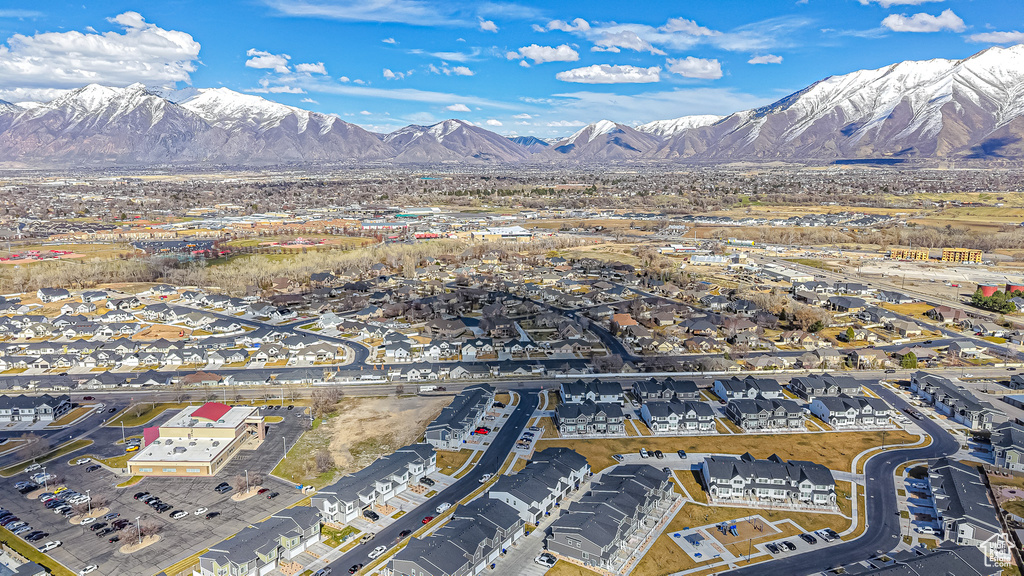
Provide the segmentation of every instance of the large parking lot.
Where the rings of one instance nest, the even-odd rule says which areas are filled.
[[[47,465],[47,472],[54,474],[68,488],[83,494],[90,490],[94,501],[106,501],[105,507],[127,519],[161,525],[160,541],[129,556],[117,551],[124,542],[108,543],[109,535],[99,538],[88,526],[72,525],[64,517],[49,510],[39,500],[29,500],[13,487],[16,482],[29,479],[26,473],[4,480],[0,506],[11,511],[32,526],[33,530],[44,530],[50,533],[47,538],[33,544],[37,547],[50,540],[60,540],[64,545],[50,552],[51,556],[76,571],[90,564],[100,565],[97,574],[152,576],[157,570],[214,544],[244,527],[302,499],[294,485],[269,477],[268,473],[282,456],[282,436],[291,445],[301,432],[304,418],[299,411],[276,410],[266,413],[285,417],[283,422],[269,425],[265,443],[256,451],[241,451],[215,478],[148,478],[128,488],[115,488],[124,480],[103,469],[87,473],[87,465],[75,466],[67,464],[75,455],[52,461]],[[215,493],[214,487],[225,481],[234,484],[234,478],[246,472],[264,474],[264,487],[280,493],[276,499],[268,500],[264,494],[238,503],[230,499],[236,490],[224,494]],[[123,448],[113,444],[114,436],[120,441],[120,430],[106,428],[102,434],[93,434],[96,444],[77,455],[87,452],[103,457],[120,454]],[[174,508],[161,514],[132,497],[143,490],[155,495]],[[191,513],[201,506],[220,513],[219,517],[209,520]],[[189,511],[189,516],[174,520],[168,516],[177,509]]]

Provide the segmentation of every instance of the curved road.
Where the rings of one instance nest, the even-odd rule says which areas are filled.
[[[953,454],[960,448],[959,442],[932,420],[926,417],[917,422],[934,440],[928,447],[890,451],[871,458],[865,467],[866,489],[866,512],[867,528],[861,537],[848,542],[793,556],[773,559],[768,563],[761,563],[724,573],[733,576],[762,576],[767,569],[777,574],[800,575],[816,574],[834,567],[868,559],[881,553],[887,553],[899,545],[903,530],[900,517],[897,513],[897,498],[891,478],[899,464],[912,460],[936,458]],[[886,388],[876,385],[868,387],[900,411],[907,406],[907,402]]]
[[[479,462],[467,474],[420,506],[397,519],[390,525],[375,533],[375,538],[369,542],[357,545],[341,557],[328,564],[334,574],[342,573],[354,564],[369,564],[368,553],[378,546],[386,546],[389,550],[403,539],[399,537],[399,533],[404,530],[415,531],[423,527],[422,520],[425,516],[435,515],[435,507],[443,502],[455,504],[480,487],[480,479],[483,474],[497,474],[538,405],[537,389],[519,392],[520,400],[514,411],[497,433]]]

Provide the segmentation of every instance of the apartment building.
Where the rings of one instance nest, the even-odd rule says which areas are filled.
[[[836,507],[835,481],[831,471],[822,465],[806,461],[785,461],[776,455],[760,461],[747,453],[739,457],[717,456],[706,458],[702,466],[702,476],[711,501],[789,502],[826,507]]]
[[[495,393],[494,388],[487,384],[482,383],[469,386],[462,390],[432,423],[428,425],[425,435],[426,441],[437,449],[442,450],[459,450],[463,442],[470,436],[471,432],[481,425],[487,410],[493,404]]]

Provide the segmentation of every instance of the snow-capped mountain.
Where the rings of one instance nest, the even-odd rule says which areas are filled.
[[[513,162],[525,160],[531,155],[525,148],[497,134],[460,120],[449,119],[430,126],[411,125],[383,136],[383,142],[396,150],[395,161],[421,163],[456,161]]]
[[[201,163],[253,165],[386,160],[399,163],[465,162],[513,163],[641,161],[717,161],[750,160],[824,161],[836,159],[885,157],[973,159],[1024,158],[1024,47],[988,48],[964,60],[907,61],[876,69],[828,77],[770,105],[725,116],[688,116],[644,124],[635,128],[604,119],[556,142],[532,137],[507,138],[462,120],[447,120],[431,126],[409,126],[388,134],[374,134],[339,118],[224,89],[151,90],[138,83],[123,88],[89,85],[69,92],[49,102],[0,103],[0,163],[17,166],[48,167]]]
[[[641,132],[633,128],[607,120],[601,121],[585,126],[569,137],[553,144],[550,150],[545,152],[546,156],[553,159],[571,159],[579,161],[618,160],[638,158],[653,150],[661,143],[661,138]]]
[[[181,107],[192,112],[212,126],[229,132],[240,153],[247,149],[253,160],[301,162],[306,161],[375,160],[392,156],[394,152],[374,135],[359,127],[345,122],[337,117],[273,102],[257,96],[239,93],[225,88],[198,89],[194,95],[180,102]]]
[[[141,83],[122,88],[89,85],[69,92],[46,104],[3,113],[0,136],[0,160],[29,163],[90,164],[155,163],[171,161],[186,162],[203,160],[206,150],[215,149],[225,141],[226,135],[216,131],[199,117],[147,91]]]
[[[646,133],[665,138],[674,137],[687,130],[711,125],[724,118],[723,116],[709,115],[691,115],[674,119],[654,121],[636,126],[636,130]]]
[[[882,68],[829,77],[763,108],[736,113],[710,126],[688,130],[670,140],[655,155],[661,158],[695,157],[705,159],[755,158],[760,159],[820,159],[889,156],[920,157],[951,157],[1022,156],[1021,137],[1024,126],[1024,45],[1007,48],[991,48],[962,60],[906,61]]]

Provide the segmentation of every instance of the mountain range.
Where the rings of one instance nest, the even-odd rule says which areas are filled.
[[[89,85],[69,92],[47,103],[0,103],[0,164],[25,167],[124,166],[183,164],[263,165],[340,162],[453,163],[549,163],[785,161],[816,162],[852,159],[1024,159],[1024,44],[1007,48],[990,48],[963,60],[905,61],[881,68],[828,77],[769,105],[724,116],[685,116],[632,127],[605,119],[586,126],[567,138],[552,140],[529,136],[505,137],[465,121],[452,119],[429,126],[408,126],[388,134],[373,133],[335,117],[224,89],[194,89],[165,97],[137,83],[123,88]]]

